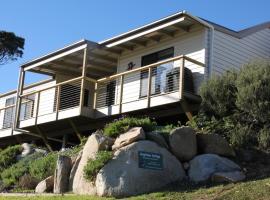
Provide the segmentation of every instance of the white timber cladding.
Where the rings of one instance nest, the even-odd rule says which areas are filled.
[[[198,61],[204,63],[206,58],[205,53],[206,43],[205,41],[206,29],[199,25],[195,25],[189,32],[183,32],[172,39],[162,42],[162,41],[146,48],[136,51],[132,52],[132,54],[126,55],[119,58],[119,63],[117,73],[127,71],[128,63],[133,62],[135,65],[134,69],[141,67],[141,60],[143,56],[162,50],[167,48],[174,47],[174,56],[185,55]],[[138,100],[140,92],[140,72],[135,73],[125,76],[123,91],[123,103]],[[200,67],[189,62],[186,62],[185,67],[189,68],[193,73],[194,83],[196,92],[204,76],[205,70],[203,67]],[[174,67],[180,67],[180,62],[175,60]],[[119,101],[119,96],[115,98]],[[116,91],[120,91],[117,88]]]
[[[216,75],[220,75],[226,71],[234,69],[239,69],[245,64],[253,60],[262,59],[270,59],[270,29],[267,28],[247,36],[240,39],[234,37],[224,33],[217,31],[214,32],[213,54],[212,73]]]

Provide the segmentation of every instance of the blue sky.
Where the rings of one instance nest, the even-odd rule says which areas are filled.
[[[23,58],[15,62],[0,66],[0,93],[2,93],[16,88],[19,68],[20,64],[60,48],[83,38],[95,41],[101,41],[121,33],[167,16],[174,13],[182,10],[186,10],[192,14],[209,20],[233,29],[238,30],[270,20],[270,0],[48,0],[44,1],[30,0],[25,1],[17,0],[1,1],[0,24],[0,30],[4,30],[14,32],[18,35],[24,37],[26,41]],[[41,77],[35,76],[30,76],[31,81],[37,81]]]

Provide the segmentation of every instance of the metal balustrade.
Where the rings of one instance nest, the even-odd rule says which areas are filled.
[[[17,118],[21,121],[46,115],[56,113],[74,108],[83,108],[96,109],[118,105],[120,109],[118,113],[122,113],[122,106],[127,103],[144,99],[147,101],[147,107],[151,107],[151,98],[176,92],[179,92],[179,99],[182,99],[184,93],[195,93],[195,85],[199,83],[204,74],[204,64],[188,57],[184,56],[178,56],[166,60],[107,77],[96,80],[88,77],[78,77],[71,80],[65,81],[46,88],[20,95],[21,101],[19,109],[20,116]],[[0,111],[5,113],[4,123],[0,124],[0,129],[12,127],[15,116],[15,104],[0,109]]]
[[[102,108],[115,105],[119,105],[119,113],[121,113],[122,107],[123,104],[141,100],[147,97],[147,107],[150,107],[151,96],[152,97],[159,95],[165,95],[174,92],[179,92],[179,98],[181,99],[184,92],[195,94],[195,86],[196,82],[200,82],[204,75],[204,64],[188,57],[184,56],[179,56],[132,70],[117,74],[112,76],[97,80],[96,91],[95,108]]]

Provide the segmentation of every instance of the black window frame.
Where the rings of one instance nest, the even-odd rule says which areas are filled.
[[[153,53],[148,54],[141,57],[141,67],[158,62],[164,60],[171,58],[173,58],[175,54],[175,50],[174,47],[168,47],[170,48],[163,49],[159,51],[157,51]],[[146,71],[141,71],[140,76],[140,93],[139,98],[144,98],[148,95],[146,94],[142,94],[143,90],[143,79],[148,79],[148,70],[144,70]],[[157,67],[153,67],[152,70],[152,77],[156,76],[157,74]],[[160,54],[167,51],[171,51],[172,52],[168,55],[161,57],[159,57],[159,53]],[[155,87],[155,92],[151,91],[151,95],[155,95],[160,93],[160,89],[159,91],[158,88]],[[148,59],[150,60],[147,62],[144,60],[148,57],[151,57],[151,56],[153,57]]]

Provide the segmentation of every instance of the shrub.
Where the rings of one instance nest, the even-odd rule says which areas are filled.
[[[256,135],[252,129],[252,127],[248,125],[244,125],[239,123],[235,126],[235,128],[231,130],[230,135],[230,143],[235,147],[239,147],[250,148],[257,145]]]
[[[0,152],[0,172],[1,172],[17,161],[16,159],[17,155],[18,155],[22,152],[22,148],[21,145],[14,145],[16,146],[12,146],[8,147]]]
[[[84,175],[85,179],[90,180],[88,181],[92,181],[96,178],[95,177],[99,171],[108,161],[112,159],[113,155],[113,153],[109,151],[99,151],[97,154],[95,159],[89,159],[86,166],[84,168]]]
[[[227,72],[226,74],[220,77],[214,77],[206,81],[201,85],[200,90],[200,95],[202,99],[201,107],[201,111],[205,113],[206,115],[210,116],[214,116],[217,118],[219,118],[230,115],[236,108],[235,101],[236,103],[236,95],[237,89],[235,85],[236,78],[237,76],[236,72]]]
[[[28,190],[28,189],[30,190],[35,189],[36,185],[37,187],[38,182],[39,181],[28,174],[26,174],[24,175],[23,176],[19,178],[18,187],[25,190],[25,189]]]
[[[39,153],[35,153],[22,159],[18,162],[14,164],[8,168],[4,170],[1,174],[1,178],[3,182],[4,187],[9,187],[18,183],[20,177],[21,177],[24,175],[29,173],[29,164],[35,160],[41,157],[44,154]]]
[[[112,137],[116,137],[123,133],[127,132],[130,128],[135,127],[141,127],[145,130],[143,131],[152,131],[156,129],[157,123],[149,118],[140,118],[128,117],[124,117],[126,118],[122,118],[106,125],[104,129],[104,134],[107,136]]]
[[[236,85],[238,90],[236,103],[239,109],[245,112],[251,117],[250,121],[255,120],[261,121],[262,123],[269,122],[270,116],[270,62],[264,61],[258,61],[245,65],[241,70],[237,78]]]
[[[54,171],[56,167],[57,155],[57,153],[53,152],[54,153],[49,153],[47,156],[37,159],[30,164],[29,169],[30,175],[40,181],[54,174]]]
[[[258,141],[259,145],[262,149],[266,149],[270,148],[270,128],[264,127],[264,128],[260,130],[259,134],[259,138]]]

